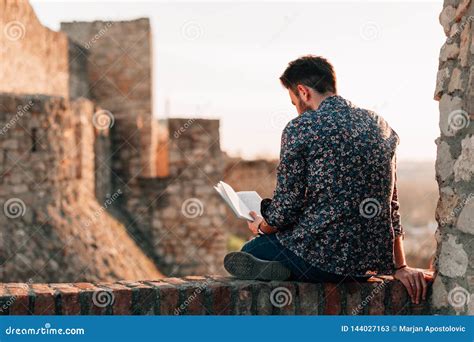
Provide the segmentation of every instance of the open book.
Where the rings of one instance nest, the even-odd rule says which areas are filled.
[[[261,217],[260,208],[260,203],[262,199],[256,191],[243,191],[235,192],[232,187],[224,182],[220,181],[214,188],[220,195],[227,204],[232,210],[238,218],[245,219],[251,221],[255,220],[249,214],[250,211],[255,211]]]

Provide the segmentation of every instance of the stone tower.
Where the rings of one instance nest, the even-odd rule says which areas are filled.
[[[436,165],[436,175],[439,186],[440,197],[436,213],[439,226],[437,233],[438,247],[436,265],[438,275],[433,286],[433,307],[442,313],[474,314],[474,160],[474,91],[474,6],[470,0],[446,0],[439,20],[448,39],[441,49],[438,75],[435,93],[435,99],[439,101],[441,135],[436,141],[438,149]]]

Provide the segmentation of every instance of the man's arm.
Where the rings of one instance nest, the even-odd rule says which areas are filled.
[[[424,273],[420,270],[414,268],[408,267],[406,261],[403,242],[404,238],[404,230],[401,224],[399,209],[398,192],[396,183],[397,181],[396,177],[395,164],[394,167],[394,184],[391,202],[391,208],[392,226],[394,233],[394,244],[393,248],[394,254],[394,261],[396,270],[393,278],[400,280],[406,288],[410,296],[413,303],[418,304],[422,298],[424,301],[426,298],[427,286]]]
[[[275,229],[280,229],[291,228],[297,221],[304,205],[306,188],[306,162],[304,152],[306,142],[303,136],[305,132],[298,121],[290,121],[283,131],[281,141],[280,162],[277,169],[277,184],[272,199],[263,199],[261,206],[261,211],[265,222],[261,227],[269,226]]]

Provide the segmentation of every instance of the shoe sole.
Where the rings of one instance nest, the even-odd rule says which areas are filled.
[[[275,261],[268,261],[259,259],[248,253],[244,252],[231,252],[224,257],[224,267],[230,274],[240,279],[253,280],[287,280],[291,274],[290,270],[279,262]]]

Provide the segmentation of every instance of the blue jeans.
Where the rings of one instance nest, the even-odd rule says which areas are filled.
[[[248,253],[261,260],[273,261],[277,261],[281,263],[291,271],[291,279],[294,280],[308,282],[329,282],[354,281],[365,281],[370,277],[354,277],[329,273],[311,265],[288,249],[283,246],[278,240],[275,234],[270,234],[268,235],[261,235],[249,241],[242,247],[241,251]]]

